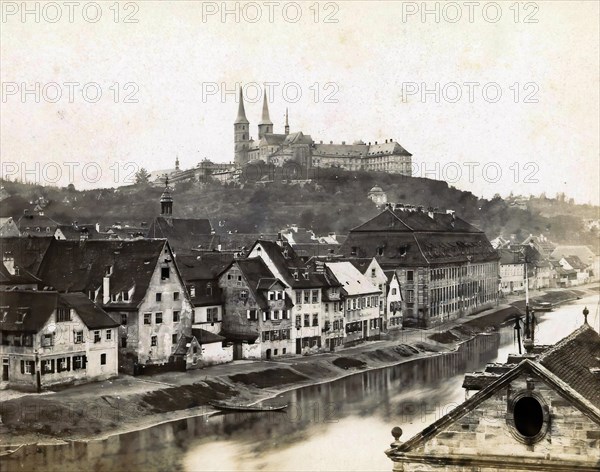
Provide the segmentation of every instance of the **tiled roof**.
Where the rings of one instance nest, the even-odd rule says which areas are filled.
[[[197,253],[177,256],[176,261],[182,276],[184,280],[188,281],[199,280],[212,280],[222,272],[226,267],[230,265],[233,260],[233,255],[229,253],[215,252],[199,252]]]
[[[498,260],[498,255],[483,232],[461,219],[450,214],[433,213],[433,218],[421,211],[393,211],[388,208],[369,221],[351,230],[348,237],[340,249],[341,254],[362,258],[375,257],[383,268],[402,266],[421,266],[431,264],[454,263],[469,260],[473,262],[485,262]]]
[[[12,274],[8,271],[4,265],[0,263],[0,285],[8,285],[31,284],[37,284],[42,281],[26,270],[22,268],[18,268],[18,272]]]
[[[591,372],[592,368],[600,368],[600,337],[596,331],[587,324],[583,324],[581,327],[540,355],[537,361],[600,409],[600,376]]]
[[[95,224],[78,224],[76,225],[73,224],[69,225],[58,225],[57,229],[60,230],[66,239],[80,239],[81,235],[84,230],[87,230],[87,235],[88,239],[108,239],[110,236],[110,234],[104,233],[99,233],[96,229]]]
[[[53,234],[46,237],[20,237],[0,238],[0,250],[3,254],[10,252],[15,260],[15,265],[25,269],[35,275],[38,271],[46,252],[54,240]]]
[[[146,236],[149,238],[167,238],[175,253],[189,253],[193,249],[197,249],[200,244],[207,245],[207,236],[211,235],[213,230],[209,219],[194,219],[166,218],[161,216],[154,219],[147,232]]]
[[[588,264],[583,263],[579,257],[575,256],[565,256],[564,258],[573,269],[578,270],[582,270],[589,266],[588,265]]]
[[[35,237],[49,235],[47,234],[53,235],[59,223],[46,215],[41,215],[34,213],[28,214],[20,217],[17,223],[20,231],[24,235]]]
[[[349,262],[334,262],[332,263],[326,263],[327,268],[331,271],[346,293],[351,296],[369,294],[380,293],[379,289],[353,265]]]
[[[550,255],[550,257],[558,260],[562,257],[569,256],[577,256],[583,263],[590,264],[595,260],[595,256],[592,250],[588,247],[583,245],[575,246],[563,245],[559,245],[554,249]]]
[[[52,291],[26,291],[14,291],[0,292],[0,330],[11,331],[38,332],[44,325],[57,306],[71,307],[75,310],[89,329],[113,327],[120,325],[111,319],[109,315],[96,305],[83,294],[62,294]],[[19,312],[26,313],[22,323],[17,322]]]
[[[74,309],[87,327],[91,329],[116,327],[120,324],[114,321],[106,312],[82,293],[65,293],[58,296],[69,306]]]
[[[61,292],[85,292],[102,287],[106,267],[111,265],[113,271],[110,280],[110,294],[118,294],[136,287],[128,306],[137,306],[146,294],[151,277],[167,243],[164,239],[140,240],[91,240],[83,242],[70,240],[54,240],[48,250],[38,274],[44,284]]]

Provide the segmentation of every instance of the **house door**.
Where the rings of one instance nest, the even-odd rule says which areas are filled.
[[[368,331],[368,327],[366,319],[364,322],[363,320],[363,338],[366,339],[367,337]]]
[[[300,354],[302,353],[301,342],[301,338],[297,338],[296,341],[296,354]]]
[[[267,349],[266,352],[266,360],[270,360],[271,358],[271,351],[272,353],[271,349]]]
[[[242,343],[240,342],[236,342],[233,346],[233,359],[235,360],[239,360],[243,358],[242,349]]]
[[[8,358],[4,358],[3,361],[2,380],[3,381],[8,381],[9,379],[9,360]]]

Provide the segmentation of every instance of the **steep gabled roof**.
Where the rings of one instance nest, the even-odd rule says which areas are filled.
[[[560,378],[593,404],[600,409],[600,376],[589,369],[600,369],[600,337],[596,331],[585,322],[582,326],[540,355],[538,362]]]
[[[523,374],[534,374],[547,384],[569,400],[593,421],[600,425],[600,409],[577,391],[574,387],[539,363],[526,358],[514,368],[497,379],[445,415],[405,442],[387,451],[388,456],[393,458],[396,452],[404,453],[409,452],[420,446],[439,433],[447,426],[455,422],[469,412],[475,410],[479,405],[505,387],[514,380]]]
[[[194,254],[178,255],[176,261],[182,276],[186,282],[198,280],[211,280],[218,276],[222,271],[230,265],[233,260],[233,254],[229,253],[215,252],[199,252]]]
[[[65,304],[74,309],[87,327],[91,329],[95,329],[115,327],[119,326],[119,323],[114,321],[104,310],[82,293],[67,293],[59,295],[60,299],[65,302]]]
[[[38,273],[44,284],[61,292],[85,292],[102,288],[103,279],[107,266],[112,266],[112,274],[110,278],[110,294],[118,294],[135,286],[133,297],[127,305],[136,306],[142,301],[148,289],[149,283],[167,242],[163,239],[141,240],[89,240],[84,242],[69,240],[54,240],[48,250]]]
[[[357,295],[362,295],[380,293],[379,289],[366,277],[350,262],[334,262],[330,263],[326,263],[327,268],[330,270],[336,279],[341,285],[348,295],[352,296]]]
[[[11,331],[38,332],[44,325],[55,309],[60,306],[73,308],[86,326],[91,329],[116,327],[120,324],[113,321],[107,313],[81,293],[61,294],[54,291],[23,291],[16,291],[0,292],[0,330]],[[18,323],[19,313],[25,313],[22,323]]]
[[[40,266],[47,251],[54,239],[53,234],[46,237],[20,237],[0,238],[0,250],[3,254],[10,252],[14,258],[16,266],[25,269],[33,274],[37,274]]]
[[[181,253],[190,252],[201,244],[206,246],[208,237],[212,234],[213,230],[211,223],[208,219],[196,219],[166,218],[161,216],[155,218],[148,230],[146,236],[149,238],[164,238],[168,239],[171,246],[176,253]]]
[[[0,263],[0,285],[10,285],[33,284],[37,284],[41,282],[41,280],[26,270],[22,268],[18,268],[18,272],[12,274],[8,271],[4,265]]]

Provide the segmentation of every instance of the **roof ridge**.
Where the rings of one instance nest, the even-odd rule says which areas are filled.
[[[577,338],[581,334],[589,331],[590,330],[597,336],[600,338],[600,336],[588,323],[584,322],[580,327],[575,330],[570,334],[539,355],[538,362],[542,362],[544,360],[552,354],[561,349],[566,345]]]

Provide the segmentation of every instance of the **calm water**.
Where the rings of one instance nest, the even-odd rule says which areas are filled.
[[[115,436],[106,440],[47,447],[30,447],[2,460],[2,471],[60,470],[129,471],[145,470],[222,471],[254,470],[269,471],[329,470],[344,471],[378,470],[389,471],[392,465],[383,452],[392,440],[390,429],[397,424],[403,428],[405,440],[464,400],[464,391],[461,387],[464,372],[482,369],[488,361],[505,361],[508,354],[515,351],[512,328],[507,328],[494,335],[482,336],[463,347],[459,352],[422,360],[399,366],[355,375],[335,382],[296,390],[282,395],[272,402],[291,403],[287,412],[224,414],[180,420],[139,431]],[[581,312],[585,303],[590,309],[590,323],[595,320],[598,297],[591,297],[540,316],[536,334],[538,343],[552,344],[582,324]]]

